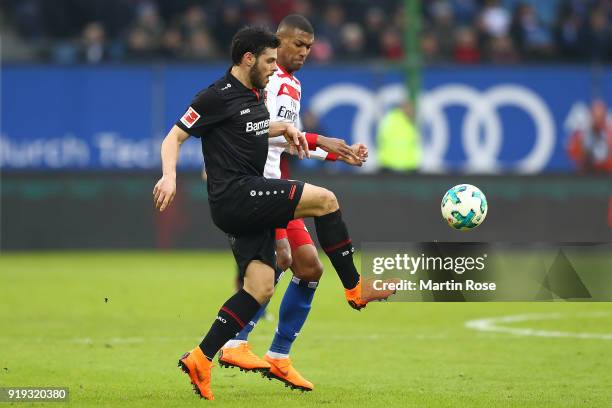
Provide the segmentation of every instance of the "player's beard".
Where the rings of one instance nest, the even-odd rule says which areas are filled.
[[[251,83],[255,88],[262,89],[267,85],[267,78],[262,69],[259,68],[259,64],[257,63],[249,70],[249,78]]]

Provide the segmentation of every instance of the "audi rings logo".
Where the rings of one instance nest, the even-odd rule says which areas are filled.
[[[549,162],[555,146],[555,126],[552,115],[544,101],[536,94],[527,88],[516,84],[500,84],[483,91],[461,84],[446,84],[422,94],[419,103],[418,119],[421,129],[427,130],[428,137],[424,138],[422,170],[429,172],[440,172],[446,169],[444,157],[449,148],[451,140],[450,128],[445,109],[452,106],[458,106],[466,109],[461,128],[460,136],[466,157],[465,170],[477,172],[495,172],[507,170],[523,173],[535,173],[541,171]],[[404,87],[400,84],[389,85],[381,88],[376,92],[355,84],[338,84],[324,89],[313,97],[311,104],[312,111],[320,117],[338,106],[354,106],[356,110],[352,125],[353,141],[374,145],[372,132],[385,111],[402,101],[405,96]],[[501,165],[499,158],[503,137],[512,137],[503,133],[502,119],[499,114],[499,108],[512,105],[525,112],[535,125],[533,147],[524,157],[512,163]],[[373,171],[378,167],[374,156],[364,167],[366,171]]]

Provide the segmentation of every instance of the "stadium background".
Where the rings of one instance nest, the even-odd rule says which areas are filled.
[[[604,0],[489,1],[479,0],[394,1],[328,0],[239,1],[145,0],[4,0],[0,5],[0,28],[2,57],[0,125],[2,290],[6,302],[0,334],[7,355],[1,356],[6,383],[45,383],[30,355],[41,341],[55,345],[47,372],[77,388],[82,374],[91,384],[75,394],[85,402],[113,404],[174,396],[174,383],[157,384],[166,394],[152,395],[134,383],[165,376],[153,362],[141,374],[124,378],[134,395],[105,391],[116,384],[109,366],[91,365],[101,376],[99,387],[86,367],[73,371],[56,362],[78,348],[94,354],[82,366],[134,347],[170,358],[192,343],[191,337],[170,338],[154,329],[192,334],[202,316],[185,314],[177,320],[170,310],[198,307],[200,298],[165,294],[169,286],[180,292],[175,279],[230,288],[233,270],[225,239],[209,218],[199,142],[188,140],[181,157],[176,202],[163,216],[154,212],[150,193],[160,173],[159,143],[196,91],[206,86],[227,68],[226,50],[232,34],[244,24],[276,24],[287,12],[301,12],[313,21],[317,41],[307,64],[298,74],[304,88],[302,108],[319,132],[369,144],[371,160],[360,170],[330,163],[292,161],[293,177],[331,188],[339,197],[356,243],[367,241],[425,241],[612,242],[612,168],[595,172],[579,168],[568,153],[571,134],[589,129],[591,100],[600,99],[612,104],[612,3]],[[406,305],[373,305],[361,331],[337,319],[356,321],[341,305],[334,277],[326,272],[326,284],[301,340],[303,360],[327,353],[314,343],[320,334],[340,329],[333,341],[341,344],[342,333],[359,339],[364,354],[375,339],[389,351],[411,347],[429,358],[406,361],[426,377],[422,382],[409,374],[398,374],[403,357],[393,366],[400,385],[381,375],[381,387],[392,395],[376,403],[389,406],[400,401],[453,406],[454,396],[473,406],[514,402],[520,405],[597,406],[610,399],[606,340],[519,339],[502,333],[478,338],[458,323],[476,317],[538,312],[566,313],[561,329],[610,332],[609,307],[601,304],[594,312],[590,305],[467,305],[459,310],[452,305],[417,305],[405,316]],[[376,129],[381,119],[406,94],[417,99],[425,154],[419,171],[402,174],[379,171],[376,158]],[[476,184],[487,194],[490,207],[487,222],[467,235],[447,228],[439,214],[439,201],[447,188],[461,182]],[[526,351],[543,367],[555,358],[553,368],[577,384],[573,395],[544,368],[534,371],[531,384],[518,379],[518,372],[533,369],[527,360],[508,358]],[[257,386],[254,379],[221,379],[221,384],[236,380],[253,392],[232,397],[235,404],[261,402],[270,389]],[[341,384],[337,395],[309,396],[308,403],[376,404],[360,395],[354,399]],[[460,361],[448,341],[467,349],[475,362],[488,359],[498,364],[486,369]],[[334,366],[309,366],[317,382],[335,382]],[[87,299],[109,297],[119,307],[109,313]],[[465,388],[465,379],[476,377],[484,369],[483,388]],[[393,394],[408,382],[417,383],[421,391]],[[428,364],[442,354],[448,360],[433,373]],[[222,298],[205,297],[210,314]],[[507,375],[510,389],[496,383],[494,378]],[[156,306],[147,293],[164,290]],[[349,375],[344,380],[356,387],[363,379]],[[262,334],[254,342],[263,350],[267,337]],[[81,299],[82,312],[74,311],[73,299]],[[416,333],[414,337],[393,324],[404,325]],[[20,358],[21,373],[9,353]],[[197,250],[173,253],[154,249]],[[585,370],[595,375],[574,377]],[[424,342],[436,345],[426,352]],[[548,393],[544,382],[554,381]],[[23,292],[33,297],[24,303]]]
[[[183,149],[179,182],[186,185],[172,211],[160,217],[148,204],[150,185],[159,171],[159,142],[198,89],[206,86],[226,68],[225,50],[235,29],[244,24],[273,24],[291,9],[309,16],[317,30],[317,40],[307,66],[298,74],[304,84],[303,113],[311,126],[324,133],[369,144],[371,159],[356,175],[345,165],[293,161],[294,176],[337,188],[346,211],[378,213],[353,227],[356,240],[465,240],[445,227],[437,215],[436,201],[451,184],[469,179],[475,184],[484,183],[491,204],[491,218],[469,240],[521,240],[609,241],[612,236],[612,204],[609,174],[583,174],[567,153],[571,134],[589,126],[591,100],[612,96],[610,4],[604,1],[425,1],[418,7],[415,2],[384,1],[373,5],[357,1],[255,1],[231,2],[203,1],[69,1],[49,2],[31,0],[2,3],[2,127],[0,137],[3,176],[2,249],[99,248],[224,248],[224,239],[208,220],[205,187],[198,179],[202,165],[199,143],[191,139]],[[377,166],[376,131],[382,116],[408,94],[417,98],[424,150],[419,174],[381,175]],[[482,180],[472,174],[496,174]],[[518,228],[516,214],[527,221]]]

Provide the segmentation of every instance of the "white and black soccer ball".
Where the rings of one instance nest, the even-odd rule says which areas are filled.
[[[482,223],[486,217],[488,206],[486,198],[480,189],[470,184],[460,184],[449,189],[443,197],[441,205],[442,215],[450,227],[459,230],[470,230],[476,227]]]

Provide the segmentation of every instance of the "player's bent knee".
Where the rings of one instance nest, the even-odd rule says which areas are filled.
[[[323,215],[331,213],[339,209],[339,204],[336,197],[334,193],[328,190],[326,190],[325,200],[324,201],[325,209],[325,214]]]
[[[321,262],[317,260],[318,262],[314,265],[312,269],[310,281],[319,281],[323,273],[323,266]]]
[[[323,266],[318,257],[317,249],[312,245],[305,245],[298,248],[294,256],[295,260],[292,266],[292,271],[297,278],[310,282],[314,282],[319,281],[323,273]]]
[[[291,255],[287,252],[283,255],[279,254],[277,254],[277,266],[283,271],[287,270],[291,265],[292,263],[292,259]]]
[[[292,262],[292,256],[290,250],[291,249],[283,248],[277,248],[277,265],[280,269],[284,271],[286,270],[291,266]]]
[[[316,212],[314,216],[322,216],[336,211],[339,207],[337,199],[334,193],[326,189],[321,189],[317,202],[317,207],[315,211]]]
[[[301,199],[300,200],[294,214],[294,218],[315,217],[322,216],[336,211],[339,207],[338,201],[332,192],[324,188],[308,184],[305,184]]]
[[[323,274],[323,266],[317,259],[317,262],[305,266],[300,269],[298,273],[295,273],[295,276],[303,280],[310,282],[318,282]]]
[[[247,268],[245,273],[243,289],[247,292],[261,304],[267,302],[272,296],[274,292],[274,269],[260,261],[256,260],[250,263]]]
[[[265,298],[265,302],[269,301],[272,297],[275,289],[274,284],[270,285],[267,285],[261,288],[261,292],[260,295],[264,300]]]
[[[258,303],[263,304],[270,300],[274,293],[274,284],[271,284],[259,282],[256,284],[247,285],[246,282],[244,288]]]

